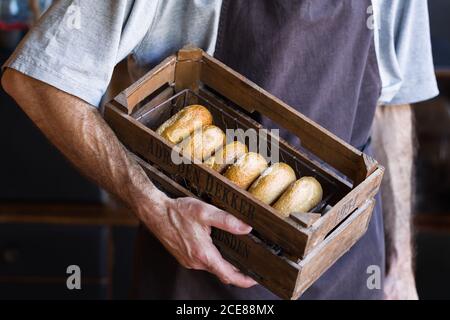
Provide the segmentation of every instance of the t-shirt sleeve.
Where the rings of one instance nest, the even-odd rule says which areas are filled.
[[[434,70],[431,45],[427,0],[373,0],[378,6],[378,27],[375,33],[380,72],[383,85],[382,95],[379,101],[386,104],[402,104],[419,102],[432,98],[438,94],[438,90]]]
[[[128,55],[138,44],[144,36],[152,22],[152,15],[155,11],[157,1],[135,0],[94,1],[76,0],[61,0],[55,2],[38,22],[28,33],[2,68],[11,68],[80,98],[97,107],[109,84],[115,65]],[[144,13],[147,19],[141,18]]]

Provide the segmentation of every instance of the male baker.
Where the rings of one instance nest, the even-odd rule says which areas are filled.
[[[117,63],[128,57],[130,73],[135,80],[167,56],[189,43],[200,47],[360,150],[371,153],[371,129],[376,109],[382,110],[380,117],[390,120],[385,132],[402,140],[398,147],[390,150],[392,158],[407,165],[412,163],[412,155],[400,149],[411,147],[411,130],[395,135],[397,128],[411,128],[411,112],[408,104],[430,98],[437,94],[431,55],[426,1],[420,0],[296,0],[292,1],[272,0],[119,0],[111,1],[61,0],[56,2],[30,32],[4,66],[2,85],[52,143],[86,175],[129,205],[146,228],[140,248],[140,293],[143,298],[195,299],[199,298],[270,299],[276,297],[223,259],[209,237],[212,226],[237,234],[247,234],[251,228],[231,215],[203,202],[191,198],[171,199],[153,185],[117,139],[97,110]],[[383,287],[368,285],[367,279],[377,270],[387,298],[417,298],[413,275],[409,217],[410,211],[388,211],[397,217],[387,217],[386,221],[403,222],[387,224],[385,239],[381,204],[378,200],[367,234],[302,296],[309,299],[382,299]],[[390,172],[392,179],[410,182],[411,170]],[[393,207],[409,206],[410,194],[392,202]],[[274,125],[263,117],[260,121],[269,129]],[[285,138],[294,143],[293,137],[285,134]]]

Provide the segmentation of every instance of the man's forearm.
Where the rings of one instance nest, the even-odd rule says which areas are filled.
[[[140,219],[160,241],[169,252],[185,267],[200,270],[205,270],[217,276],[222,282],[245,288],[253,286],[257,283],[249,277],[239,272],[236,268],[223,258],[211,239],[211,227],[215,227],[237,235],[248,234],[252,228],[230,214],[194,198],[170,199],[153,185],[140,167],[129,155],[97,111],[90,105],[57,89],[9,69],[2,78],[2,85],[54,145],[85,174],[107,190],[115,194],[132,207]]]
[[[39,81],[32,79],[13,70],[7,70],[2,80],[3,85],[25,112],[55,146],[76,166],[87,176],[104,188],[118,196],[134,209],[141,199],[153,201],[157,205],[163,198],[162,193],[152,184],[138,164],[129,156],[127,151],[122,145],[96,109],[85,102]]]
[[[375,119],[374,130],[374,144],[377,159],[386,167],[386,173],[381,187],[382,193],[386,248],[387,276],[391,275],[396,278],[400,278],[406,274],[409,282],[414,282],[412,264],[414,252],[412,242],[411,214],[412,210],[413,165],[414,151],[414,137],[413,114],[410,105],[401,105],[399,106],[382,106],[378,108]],[[414,284],[409,283],[409,288]]]
[[[385,225],[386,241],[386,253],[388,258],[388,262],[401,256],[406,256],[412,259],[411,240],[412,182],[413,162],[413,138],[412,113],[410,105],[404,105],[400,106],[380,106],[376,115],[377,133],[376,144],[377,155],[386,168],[386,174],[382,185],[383,207]]]

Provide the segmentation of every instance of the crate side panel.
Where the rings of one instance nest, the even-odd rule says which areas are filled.
[[[220,250],[224,258],[244,272],[248,274],[261,284],[283,299],[289,299],[292,297],[299,272],[299,267],[283,258],[276,255],[265,245],[254,237],[246,235],[240,236],[236,236],[221,230],[213,228],[212,233],[212,238],[214,243]],[[187,190],[141,159],[135,156],[135,160],[141,165],[146,173],[153,181],[157,181],[163,188],[173,196],[180,197],[188,196],[196,197]]]
[[[325,272],[344,254],[357,242],[366,231],[372,214],[375,203],[374,199],[367,201],[365,205],[356,211],[346,220],[316,248],[305,257],[300,263],[300,275],[297,281],[294,297],[298,297],[308,288]]]
[[[384,168],[380,166],[377,170],[373,173],[363,182],[355,188],[340,201],[316,223],[313,226],[312,235],[305,251],[305,254],[307,254],[324,239],[329,232],[337,226],[356,209],[361,207],[367,200],[375,197],[379,190],[384,171]]]
[[[148,96],[166,84],[173,84],[175,80],[175,76],[176,56],[170,56],[157,66],[148,72],[141,78],[129,87],[120,93],[114,100],[127,109],[127,113],[131,114],[134,110],[137,104],[143,100]]]
[[[291,299],[294,293],[295,286],[299,272],[299,267],[285,258],[276,255],[263,243],[259,242],[257,239],[253,239],[249,236],[237,236],[218,229],[213,229],[212,236],[214,244],[218,247],[224,257],[239,269],[243,270],[259,283],[264,286],[283,299]]]

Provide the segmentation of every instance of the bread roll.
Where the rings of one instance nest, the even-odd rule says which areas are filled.
[[[235,141],[228,144],[224,147],[216,152],[215,155],[209,158],[205,161],[205,165],[210,167],[214,170],[220,173],[224,171],[227,166],[233,164],[237,159],[243,155],[248,152],[247,146],[242,143],[238,141]]]
[[[248,191],[253,194],[257,198],[263,202],[270,205],[296,180],[296,176],[294,170],[288,165],[284,163],[275,163],[264,171],[251,186]]]
[[[302,177],[302,178],[293,183],[281,196],[277,202],[273,206],[279,213],[282,217],[288,217],[291,213],[298,212],[307,212],[319,204],[322,199],[323,191],[319,182],[314,177]]]
[[[250,152],[243,155],[232,165],[227,169],[224,175],[227,178],[237,185],[239,188],[247,189],[252,183],[267,167],[267,162],[264,157],[257,153]]]
[[[184,156],[192,159],[196,159],[202,161],[210,157],[217,150],[222,147],[225,142],[225,135],[223,131],[216,126],[212,125],[207,125],[198,130],[194,131],[189,137],[182,141],[179,145]]]
[[[208,109],[200,105],[191,105],[184,108],[167,120],[155,131],[164,138],[175,144],[179,143],[195,131],[203,126],[212,124],[213,120],[212,116]]]

